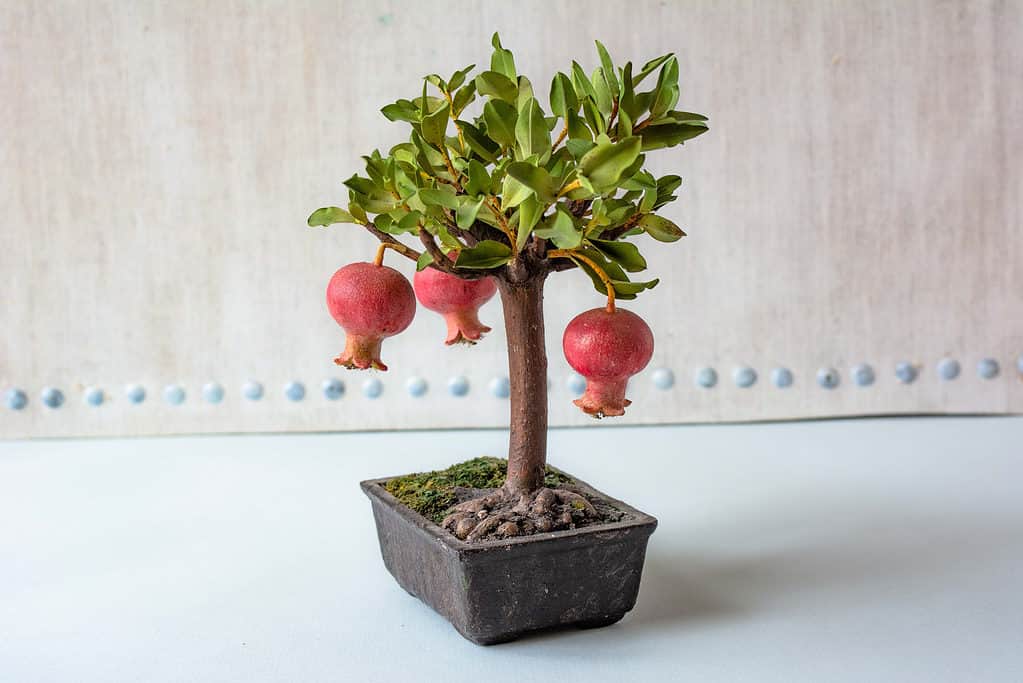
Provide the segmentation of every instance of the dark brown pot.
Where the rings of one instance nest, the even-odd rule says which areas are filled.
[[[404,505],[384,489],[389,478],[365,481],[360,484],[372,503],[384,564],[403,589],[422,600],[447,619],[466,638],[478,644],[487,645],[513,640],[528,632],[570,626],[590,628],[614,624],[633,608],[637,598],[648,538],[657,526],[656,519],[601,493],[573,477],[576,486],[609,502],[627,514],[622,521],[512,539],[466,543]]]

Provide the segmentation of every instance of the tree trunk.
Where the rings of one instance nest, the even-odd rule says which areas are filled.
[[[518,283],[500,278],[499,285],[506,329],[509,365],[510,395],[510,431],[506,491],[517,495],[535,491],[543,486],[545,470],[548,413],[547,380],[547,365],[543,313],[543,289],[546,273],[531,276]]]

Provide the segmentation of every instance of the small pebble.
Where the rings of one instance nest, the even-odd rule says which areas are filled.
[[[503,523],[497,528],[496,532],[506,537],[516,536],[520,534],[520,530],[518,526],[515,522],[509,521]]]
[[[459,539],[464,540],[477,525],[477,520],[472,517],[462,518],[455,526],[454,533]]]

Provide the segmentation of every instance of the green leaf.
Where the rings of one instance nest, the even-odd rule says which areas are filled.
[[[569,143],[573,140],[591,142],[593,139],[593,133],[582,118],[575,112],[570,110],[567,115],[566,122],[568,126],[568,131]]]
[[[654,239],[661,242],[674,242],[686,235],[676,224],[669,220],[653,214],[646,214],[639,220],[638,225]]]
[[[694,121],[685,123],[669,123],[649,126],[640,130],[637,134],[642,140],[642,150],[646,151],[679,145],[690,139],[707,132],[708,128],[706,122]]]
[[[647,282],[630,282],[627,275],[617,263],[608,260],[598,250],[591,248],[585,248],[579,251],[599,264],[611,279],[612,285],[618,299],[627,300],[635,299],[637,294],[643,290],[655,287],[659,283],[657,279]],[[606,287],[600,278],[586,263],[578,262],[579,267],[590,277],[595,289],[602,294],[606,294]]]
[[[464,139],[472,151],[488,163],[495,163],[500,152],[500,147],[473,125],[464,121],[458,120],[455,125],[462,131]]]
[[[680,111],[669,111],[664,116],[664,118],[670,118],[670,119],[680,123],[685,122],[706,122],[709,120],[707,116],[697,113]]]
[[[643,192],[642,199],[638,207],[638,210],[643,213],[647,213],[651,211],[656,207],[657,201],[657,189],[652,190],[647,190]]]
[[[476,91],[476,85],[474,81],[471,81],[456,92],[453,97],[453,116],[458,117],[464,109],[475,99]]]
[[[581,245],[583,236],[581,231],[577,229],[571,216],[559,207],[553,215],[544,221],[544,227],[533,230],[537,237],[549,239],[560,249],[575,249]]]
[[[544,210],[543,206],[535,196],[531,196],[522,202],[518,209],[517,244],[517,249],[521,251],[526,244],[533,229],[539,220]]]
[[[657,193],[656,202],[653,207],[655,209],[672,201],[676,198],[673,193],[682,183],[681,177],[677,175],[667,175],[657,179]]]
[[[430,74],[425,76],[425,80],[433,85],[442,91],[447,91],[447,85],[445,81],[437,74]]]
[[[613,97],[606,80],[601,67],[597,67],[592,74],[591,79],[596,95],[596,103],[598,111],[605,117],[609,117],[613,107]]]
[[[354,175],[343,182],[343,184],[353,190],[364,195],[371,196],[379,193],[381,189],[376,186],[370,179],[361,177],[357,175]]]
[[[446,103],[435,112],[424,117],[422,121],[422,135],[425,140],[433,145],[440,147],[444,146],[445,133],[450,113],[450,106]]]
[[[618,280],[612,280],[612,284],[617,298],[625,300],[635,299],[637,294],[642,291],[653,288],[659,283],[659,279],[655,279],[647,282],[634,282]]]
[[[416,158],[417,163],[421,169],[436,175],[433,171],[435,167],[443,167],[444,161],[440,152],[429,144],[414,128],[409,136],[419,153]]]
[[[505,175],[502,185],[501,202],[501,210],[507,210],[516,207],[528,198],[533,195],[533,191],[528,187],[510,175]]]
[[[577,97],[580,101],[588,97],[595,101],[597,97],[596,93],[590,80],[577,62],[572,61],[572,80]]]
[[[474,196],[489,192],[491,183],[491,179],[484,165],[475,159],[471,159],[468,165],[468,181],[464,187],[467,194]]]
[[[400,165],[396,165],[394,171],[394,184],[399,194],[403,198],[407,198],[412,195],[418,190],[418,186],[411,180]]]
[[[525,76],[519,76],[517,82],[518,93],[515,105],[518,110],[521,110],[524,104],[534,97],[534,93],[532,85],[529,79]]]
[[[501,73],[511,79],[516,78],[516,69],[512,52],[502,47],[499,36],[496,31],[492,37],[492,46],[495,48],[491,58],[491,70]]]
[[[456,267],[474,269],[490,269],[506,264],[511,260],[512,254],[511,248],[506,244],[491,240],[483,240],[474,247],[463,249],[459,252],[455,263]]]
[[[444,253],[449,253],[463,248],[464,246],[459,240],[454,237],[448,232],[447,228],[440,224],[432,223],[426,225],[427,231],[431,234],[436,236]]]
[[[494,71],[486,71],[476,76],[475,80],[476,88],[480,94],[496,98],[513,104],[516,102],[518,94],[518,88],[515,82],[501,73]]]
[[[449,92],[452,92],[456,90],[465,82],[465,78],[471,70],[475,68],[476,64],[471,64],[463,69],[455,72],[452,75],[448,80],[447,85]]]
[[[338,207],[326,207],[315,210],[307,220],[308,227],[325,227],[333,224],[342,223],[359,223],[352,214]]]
[[[599,107],[594,100],[588,98],[583,100],[582,107],[584,117],[587,125],[596,135],[606,134],[606,120],[604,116],[600,111]]]
[[[660,71],[657,85],[650,106],[650,116],[655,120],[672,109],[679,97],[679,87],[678,83],[679,71],[677,59],[670,57]]]
[[[627,114],[629,118],[633,120],[642,113],[642,109],[637,104],[632,75],[632,62],[627,62],[622,73],[621,83],[622,89],[620,99],[620,106],[619,111]]]
[[[632,83],[633,89],[640,84],[645,78],[668,60],[674,56],[670,52],[669,54],[663,55],[644,64],[639,73],[632,78]]]
[[[607,257],[617,263],[628,272],[639,272],[647,268],[647,262],[635,245],[628,242],[591,239],[590,242]]]
[[[389,121],[403,121],[415,123],[419,123],[421,119],[420,110],[407,100],[399,100],[396,102],[385,106],[380,110]]]
[[[542,156],[549,152],[551,143],[550,136],[543,113],[536,98],[529,98],[518,111],[518,116],[515,128],[515,137],[521,158],[527,158],[534,155]]]
[[[632,135],[634,123],[628,112],[624,109],[619,108],[618,119],[616,123],[616,131],[618,139],[623,139]]]
[[[374,226],[379,230],[388,234],[397,235],[402,235],[405,231],[400,226],[400,224],[387,214],[381,214],[376,216],[373,222]]]
[[[475,221],[479,211],[486,199],[483,197],[476,201],[468,200],[463,200],[461,204],[457,209],[455,214],[456,224],[463,229],[469,229]]]
[[[628,283],[628,277],[624,270],[614,262],[607,259],[602,253],[590,246],[577,250],[599,265],[611,279],[613,285],[615,281]],[[576,262],[579,267],[591,280],[596,290],[602,294],[606,294],[606,286],[601,278],[587,263],[580,260]],[[618,297],[624,299],[635,299],[635,294],[627,295]],[[619,289],[615,286],[617,297]]]
[[[401,218],[398,222],[398,228],[403,232],[408,232],[413,233],[418,231],[418,227],[423,220],[423,215],[417,211],[410,211]]]
[[[568,76],[561,72],[558,72],[552,81],[550,95],[550,104],[552,112],[563,119],[567,117],[569,111],[574,112],[578,110],[579,104],[571,81]]]
[[[610,56],[605,47],[598,39],[595,43],[602,66],[602,75],[610,92],[613,97],[617,98],[620,93],[619,85],[613,63]]]
[[[619,181],[623,172],[633,164],[641,152],[641,141],[637,136],[614,143],[602,142],[588,152],[580,159],[578,169],[580,180],[589,185],[595,193],[600,194],[615,187]]]
[[[554,181],[548,172],[543,168],[535,166],[527,162],[512,162],[506,169],[507,174],[534,192],[538,200],[546,204],[554,202],[557,189]]]
[[[518,114],[512,105],[500,100],[491,100],[486,102],[483,109],[483,119],[487,128],[486,135],[496,142],[503,148],[509,148],[514,147],[516,139],[515,133]]]
[[[628,191],[637,190],[643,191],[652,190],[656,192],[657,184],[652,174],[645,171],[638,171],[619,184],[619,187]]]
[[[458,208],[458,205],[455,193],[437,188],[428,188],[419,190],[419,195],[424,204],[445,207],[443,208],[454,210]]]
[[[432,255],[428,252],[423,252],[417,260],[416,267],[416,271],[421,271],[430,266],[434,262]]]
[[[366,225],[369,221],[368,217],[362,206],[352,200],[349,204],[349,212],[356,220],[359,224]]]

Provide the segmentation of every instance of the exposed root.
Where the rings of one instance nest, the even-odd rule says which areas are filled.
[[[543,488],[535,492],[521,495],[512,494],[503,489],[482,492],[469,490],[463,492],[468,495],[479,494],[455,505],[441,523],[442,527],[450,531],[459,538],[470,542],[514,537],[576,528],[604,520],[604,515],[581,493],[565,488]]]

